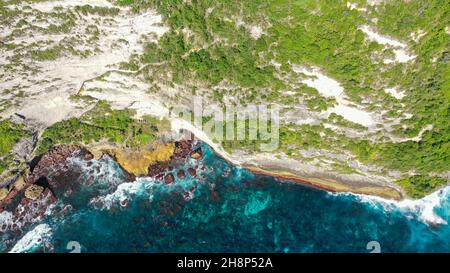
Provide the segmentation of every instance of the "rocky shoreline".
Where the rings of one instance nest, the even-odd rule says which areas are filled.
[[[203,152],[200,145],[204,141],[195,137],[184,137],[178,140],[167,140],[149,147],[143,147],[138,150],[131,150],[123,147],[97,144],[85,146],[75,144],[54,146],[50,150],[29,162],[29,168],[6,188],[2,188],[3,192],[0,201],[0,213],[5,212],[11,214],[11,220],[7,223],[0,226],[0,232],[11,232],[18,237],[26,227],[43,219],[48,208],[57,202],[62,195],[69,196],[92,183],[99,172],[90,172],[84,184],[77,183],[81,170],[72,170],[68,158],[76,158],[89,166],[93,165],[93,160],[100,160],[104,156],[108,156],[122,168],[124,180],[128,182],[136,181],[137,177],[150,177],[161,183],[168,185],[172,184],[187,177],[202,179],[201,172],[205,166],[201,161],[203,157]],[[387,186],[368,183],[351,183],[337,179],[315,178],[304,177],[278,168],[272,169],[244,163],[232,162],[226,154],[211,147],[216,153],[231,164],[238,164],[255,174],[268,175],[282,181],[290,181],[311,187],[333,192],[349,192],[379,196],[387,199],[400,200],[404,198],[401,192],[396,189]],[[52,210],[52,217],[66,214],[66,208]],[[195,188],[184,194],[184,198],[188,200]]]
[[[84,185],[80,185],[75,182],[78,174],[73,174],[74,170],[70,169],[68,159],[75,157],[85,162],[88,166],[92,165],[92,160],[95,160],[94,154],[90,152],[87,148],[80,145],[59,145],[52,148],[32,162],[30,164],[30,168],[12,184],[7,188],[8,192],[6,196],[0,200],[0,213],[4,212],[11,213],[12,220],[7,224],[3,224],[0,228],[1,232],[10,231],[19,236],[26,226],[43,219],[45,212],[52,204],[56,203],[60,195],[69,196],[74,192],[80,189]],[[158,161],[148,166],[146,174],[141,176],[149,177],[166,184],[170,184],[174,183],[176,179],[182,179],[188,176],[197,177],[197,168],[201,168],[200,164],[195,164],[185,170],[181,169],[175,170],[176,168],[185,164],[190,159],[197,161],[201,160],[203,156],[203,152],[199,146],[198,140],[181,140],[172,142],[174,147],[173,152],[167,160],[163,161]],[[135,181],[137,176],[125,168],[121,165],[124,177],[126,181],[131,182]],[[115,155],[105,151],[105,154],[116,160]],[[92,180],[95,178],[91,177],[87,180]]]
[[[405,198],[404,197],[403,194],[399,191],[391,187],[385,186],[370,186],[364,185],[357,187],[352,185],[348,183],[343,182],[336,179],[314,178],[307,178],[294,174],[288,172],[284,172],[272,170],[272,171],[259,168],[254,166],[248,165],[244,165],[243,167],[256,174],[261,174],[271,176],[281,181],[290,181],[301,184],[307,186],[332,192],[349,192],[357,194],[362,194],[376,196],[383,198],[388,199],[399,201]]]
[[[177,179],[183,179],[187,176],[197,177],[197,170],[191,167],[185,170],[173,171],[175,165],[181,165],[188,157],[199,161],[203,155],[203,151],[198,147],[198,141],[195,137],[194,140],[182,140],[169,142],[161,145],[172,145],[173,147],[165,157],[148,160],[148,154],[143,154],[147,157],[146,173],[138,172],[130,166],[129,162],[139,160],[133,157],[125,158],[123,150],[119,159],[117,150],[94,147],[86,147],[79,145],[60,145],[52,148],[44,154],[29,162],[30,168],[13,183],[3,190],[7,192],[0,201],[0,213],[7,208],[16,207],[20,204],[24,205],[32,201],[39,200],[43,197],[50,196],[47,201],[48,206],[58,198],[54,193],[60,186],[53,177],[62,177],[69,169],[66,163],[68,157],[76,155],[88,161],[106,154],[111,157],[121,166],[124,171],[126,181],[135,181],[137,176],[150,177],[170,185]],[[396,189],[387,186],[357,185],[336,179],[314,178],[303,177],[286,171],[276,170],[271,170],[248,164],[240,164],[245,168],[256,174],[272,176],[281,181],[290,181],[332,192],[353,192],[351,193],[373,195],[388,199],[399,200],[404,198],[401,192]],[[230,161],[227,156],[223,156],[219,150],[215,152],[231,164],[237,164]],[[158,147],[152,149],[157,152]]]
[[[242,162],[226,154],[223,150],[219,149],[214,145],[209,145],[216,153],[229,163],[235,165],[239,165],[253,173],[271,176],[281,181],[289,181],[315,188],[333,192],[349,192],[357,194],[363,194],[375,196],[387,199],[399,201],[405,199],[405,196],[401,190],[385,184],[386,183],[370,183],[363,181],[358,182],[342,179],[338,177],[326,177],[320,174],[315,177],[298,174],[290,170],[286,170],[276,166],[271,166],[271,162],[269,158],[263,166],[256,163],[252,163]]]
[[[365,194],[393,200],[403,200],[405,196],[400,188],[392,184],[385,181],[382,182],[375,179],[369,183],[368,179],[362,175],[358,181],[351,180],[344,177],[329,177],[324,173],[316,173],[313,177],[312,175],[300,174],[291,168],[286,168],[284,161],[276,162],[269,158],[264,158],[262,163],[255,161],[252,157],[246,158],[246,155],[231,156],[221,146],[215,143],[203,132],[187,122],[177,121],[175,128],[185,130],[189,132],[197,138],[211,147],[218,155],[229,163],[235,165],[239,165],[254,173],[271,176],[283,181],[291,181],[312,187],[333,192],[349,192],[357,194]],[[283,166],[278,165],[280,162]]]
[[[56,203],[61,196],[69,196],[92,183],[99,172],[88,173],[84,183],[75,182],[80,176],[79,170],[72,170],[68,158],[76,158],[82,161],[87,166],[92,166],[94,160],[101,160],[103,156],[107,156],[121,167],[125,181],[130,182],[136,181],[137,177],[150,177],[167,186],[187,177],[202,179],[201,171],[206,167],[201,161],[204,155],[200,145],[204,140],[193,137],[176,140],[168,140],[152,147],[143,148],[139,151],[129,151],[125,148],[120,148],[116,146],[104,146],[61,145],[55,146],[42,155],[29,162],[29,168],[15,182],[8,186],[7,193],[0,201],[0,213],[5,212],[11,214],[11,220],[0,226],[0,231],[20,236],[26,227],[43,219],[49,207]],[[281,181],[290,181],[311,187],[333,192],[349,192],[379,196],[387,199],[400,200],[404,198],[401,192],[396,189],[382,185],[375,185],[368,183],[347,183],[337,179],[309,178],[278,169],[272,170],[248,164],[239,165],[255,174],[271,176]],[[136,158],[136,153],[141,153],[145,157],[145,172],[142,174],[142,167],[131,164]],[[69,208],[52,209],[52,217],[65,214]],[[187,201],[196,189],[193,188],[183,194]],[[218,155],[232,164],[239,164],[231,161],[213,148]],[[120,205],[125,207],[128,201],[124,200]],[[154,151],[163,151],[163,157]]]

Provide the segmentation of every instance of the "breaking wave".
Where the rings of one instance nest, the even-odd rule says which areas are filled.
[[[52,235],[52,230],[49,225],[45,224],[39,224],[33,229],[25,234],[14,246],[10,251],[10,253],[38,252],[39,250],[44,251],[48,251],[52,249],[52,246],[50,242]]]
[[[82,247],[82,252],[288,252],[367,252],[366,244],[372,240],[380,243],[382,252],[450,252],[450,186],[419,200],[392,201],[376,197],[346,193],[331,193],[303,186],[296,183],[281,182],[268,176],[254,174],[241,167],[232,165],[218,156],[207,146],[203,145],[204,156],[201,162],[188,161],[185,165],[176,167],[172,173],[198,165],[196,176],[175,177],[171,184],[148,177],[139,178],[133,182],[128,182],[120,166],[108,156],[90,162],[72,157],[70,169],[77,175],[68,175],[68,180],[59,183],[79,183],[82,187],[70,194],[60,196],[57,202],[46,210],[45,217],[25,231],[22,237],[0,232],[0,251],[23,252],[47,251],[52,252],[68,252],[67,246],[68,242],[78,242]],[[0,227],[11,225],[14,215],[5,211],[0,213]]]
[[[388,212],[398,210],[402,212],[407,217],[416,218],[426,224],[433,225],[447,225],[450,217],[450,211],[442,208],[450,206],[450,186],[448,186],[420,199],[416,200],[406,199],[399,201],[390,200],[379,197],[360,194],[348,193],[329,193],[329,195],[339,197],[347,196],[353,198],[357,201],[365,203],[377,209],[382,209]]]

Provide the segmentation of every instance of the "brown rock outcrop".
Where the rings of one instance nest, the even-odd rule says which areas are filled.
[[[168,184],[172,184],[174,181],[175,180],[173,174],[169,174],[165,176],[164,179],[165,183]]]
[[[196,170],[193,168],[189,168],[188,171],[189,174],[194,177],[197,175]]]
[[[192,152],[190,156],[192,156],[190,157],[196,160],[198,160],[202,159],[203,155],[203,153],[201,149],[197,149],[197,150]]]
[[[184,179],[185,177],[185,172],[183,170],[179,170],[177,173],[177,177],[180,179]]]
[[[148,174],[146,174],[150,177],[155,178],[160,174],[167,172],[169,168],[169,165],[166,161],[165,163],[161,163],[149,166],[148,169]]]
[[[34,184],[32,185],[30,185],[25,191],[25,197],[31,200],[37,200],[43,192],[44,191],[44,187]]]
[[[81,151],[87,154],[87,150],[83,149],[78,145],[59,145],[53,147],[42,156],[36,165],[32,170],[32,171],[25,180],[27,184],[31,184],[35,182],[38,178],[42,176],[46,176],[52,169],[65,165],[66,160],[76,152]]]

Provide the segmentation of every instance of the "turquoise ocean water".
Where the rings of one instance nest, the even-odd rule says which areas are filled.
[[[0,234],[2,240],[15,240],[12,249],[0,241],[0,251],[32,252],[37,251],[66,252],[74,251],[89,252],[369,252],[366,245],[373,240],[379,243],[381,252],[450,252],[450,209],[450,189],[446,188],[422,200],[414,201],[390,202],[381,199],[349,194],[334,194],[289,182],[281,182],[267,176],[253,174],[246,170],[229,164],[218,156],[207,146],[203,144],[204,156],[203,160],[204,170],[198,169],[198,178],[187,177],[170,185],[147,178],[140,178],[134,183],[124,182],[123,174],[119,166],[107,156],[89,166],[83,161],[76,158],[71,159],[72,169],[81,175],[69,178],[61,183],[80,183],[77,191],[71,194],[61,193],[57,204],[48,209],[44,220],[34,223],[18,239],[9,234]],[[0,217],[0,221],[7,221],[8,216],[4,212]],[[94,180],[87,178],[97,171]]]

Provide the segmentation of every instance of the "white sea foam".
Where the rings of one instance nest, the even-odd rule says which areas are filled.
[[[386,211],[392,211],[397,209],[403,213],[406,217],[411,218],[415,216],[424,223],[430,225],[435,225],[448,224],[447,221],[435,213],[435,209],[439,208],[445,202],[450,202],[450,186],[437,191],[419,200],[413,200],[407,199],[400,201],[395,201],[386,199],[379,197],[359,194],[347,193],[329,193],[330,195],[337,196],[353,196],[359,201],[373,205],[375,207],[384,209]]]
[[[118,203],[122,205],[126,200],[130,200],[136,195],[140,193],[147,192],[149,201],[153,199],[152,191],[156,184],[153,179],[149,178],[136,178],[138,179],[134,182],[123,183],[119,185],[115,191],[111,193],[104,196],[98,196],[94,198],[89,202],[92,204],[101,204],[101,209],[110,209],[113,205]]]
[[[7,226],[13,223],[13,214],[11,212],[7,211],[4,211],[0,213],[0,231],[5,231],[1,229],[3,225],[5,225]]]
[[[196,178],[188,177],[184,178],[182,182],[169,185],[150,177],[139,177],[133,182],[128,182],[118,185],[116,189],[111,193],[94,197],[90,200],[90,204],[98,208],[108,210],[118,204],[121,206],[125,206],[137,196],[147,198],[151,203],[155,192],[184,192],[189,194],[189,199],[195,198],[194,194],[190,190],[194,184],[198,183]],[[198,170],[198,175],[201,175],[202,171]],[[198,162],[192,162],[192,164]]]
[[[50,240],[52,236],[52,230],[49,225],[45,224],[40,224],[30,231],[23,236],[14,246],[10,251],[10,253],[17,253],[28,252],[32,251],[38,247],[43,247],[47,248],[50,247]]]
[[[115,162],[112,158],[105,154],[100,160],[93,160],[87,161],[77,156],[68,158],[68,162],[69,166],[81,168],[86,176],[90,175],[91,171],[95,171],[95,177],[99,179],[93,180],[99,183],[105,182],[112,186],[119,185],[124,181],[120,172],[118,172],[120,167]]]
[[[90,205],[91,205],[97,208],[109,210],[116,205],[124,206],[135,197],[138,196],[148,198],[151,202],[153,198],[153,191],[158,190],[171,191],[177,188],[179,191],[179,187],[172,187],[175,185],[167,185],[150,177],[139,177],[133,182],[124,182],[123,177],[120,173],[120,166],[110,157],[106,155],[99,160],[93,160],[87,161],[79,157],[72,157],[68,159],[68,161],[72,167],[81,168],[83,173],[90,174],[94,169],[96,178],[94,184],[88,186],[93,187],[100,191],[100,194],[90,200]],[[183,183],[176,185],[181,187],[186,191],[190,189],[195,181],[195,179],[187,177],[188,178],[183,179]],[[193,159],[188,165],[189,166],[197,164],[199,163]],[[197,172],[200,174],[201,170]],[[107,187],[104,186],[106,182]]]

